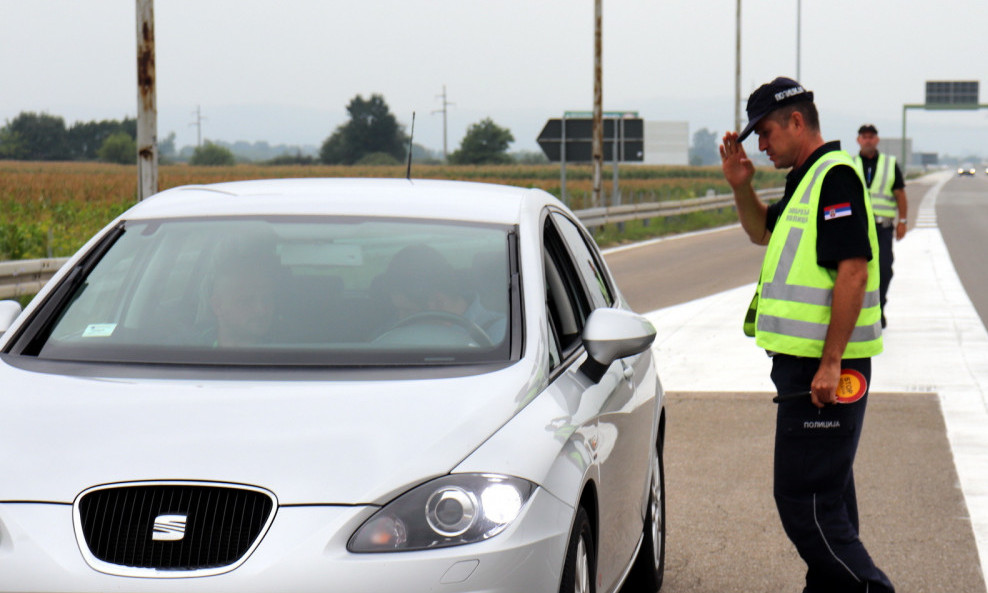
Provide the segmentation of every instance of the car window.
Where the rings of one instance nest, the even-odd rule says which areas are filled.
[[[587,317],[592,309],[590,300],[584,290],[577,270],[566,248],[562,237],[548,218],[545,223],[543,239],[547,316],[557,343],[558,350],[564,357],[573,352],[581,343],[581,333]]]
[[[592,300],[594,308],[613,306],[614,300],[605,270],[595,249],[591,248],[587,243],[588,239],[572,220],[558,212],[553,212],[552,218],[567,244]]]
[[[120,362],[339,365],[449,364],[506,360],[510,354],[510,317],[515,314],[509,307],[508,227],[405,219],[292,217],[236,218],[132,222],[49,320],[36,320],[49,329],[22,352],[48,359]]]

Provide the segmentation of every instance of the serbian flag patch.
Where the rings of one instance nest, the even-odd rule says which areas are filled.
[[[824,213],[823,211],[824,220],[831,220],[851,215],[852,213],[850,203],[843,203],[824,207]]]

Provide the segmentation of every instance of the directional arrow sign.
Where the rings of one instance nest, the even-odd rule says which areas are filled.
[[[563,139],[565,136],[565,161],[574,163],[583,162],[592,162],[592,118],[554,118],[549,119],[537,138],[538,143],[551,162],[558,162],[562,160]],[[640,162],[644,160],[644,147],[643,120],[639,118],[609,118],[603,120],[604,157],[606,161],[614,161],[614,144],[617,139],[618,162]]]

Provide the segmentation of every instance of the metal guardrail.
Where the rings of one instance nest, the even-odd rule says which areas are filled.
[[[579,210],[574,212],[587,227],[601,226],[607,224],[673,216],[708,210],[721,209],[735,206],[733,196],[722,194],[691,199],[641,203]],[[37,293],[44,285],[64,264],[69,258],[23,260],[0,262],[0,299],[8,299]],[[784,188],[773,188],[756,192],[763,201],[771,201],[781,198]]]
[[[579,210],[574,212],[586,226],[591,227],[600,226],[606,224],[680,215],[696,212],[734,207],[734,195],[726,194],[717,195],[691,199],[641,203]],[[773,201],[781,198],[785,188],[773,188],[755,192],[764,201]]]
[[[14,298],[24,295],[31,295],[37,293],[52,276],[53,276],[69,258],[56,258],[52,259],[22,260],[4,262],[0,262],[0,299]]]

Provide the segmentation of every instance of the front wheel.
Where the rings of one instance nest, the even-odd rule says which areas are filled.
[[[595,549],[593,542],[593,535],[587,512],[579,506],[570,537],[560,587],[560,593],[595,593],[596,567]]]
[[[653,464],[648,505],[644,524],[642,544],[633,567],[622,590],[627,593],[634,592],[656,592],[661,589],[664,575],[666,528],[665,519],[664,471],[662,434],[660,434],[656,447],[656,458]]]

